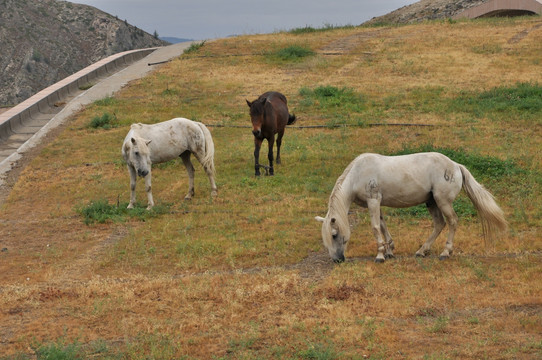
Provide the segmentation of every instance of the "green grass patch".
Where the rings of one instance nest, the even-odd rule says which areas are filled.
[[[85,224],[90,225],[96,223],[119,222],[124,222],[131,218],[143,221],[166,213],[169,211],[170,205],[155,205],[151,210],[147,210],[142,204],[136,203],[136,206],[132,209],[127,209],[128,203],[123,203],[111,204],[104,199],[90,201],[87,205],[76,208],[76,212],[82,216]]]
[[[450,111],[460,111],[470,113],[477,117],[487,117],[491,119],[511,121],[515,119],[531,120],[537,123],[542,123],[542,86],[537,83],[518,83],[514,86],[510,87],[497,87],[487,91],[478,94],[468,93],[463,93],[458,97],[452,100],[450,107]]]
[[[302,60],[307,57],[315,55],[314,51],[306,47],[297,45],[293,45],[283,48],[271,53],[270,56],[272,59],[277,60],[283,62],[297,62]]]
[[[114,128],[119,126],[118,120],[117,119],[115,115],[112,115],[108,113],[104,113],[100,116],[96,116],[92,118],[88,126],[91,128],[98,129],[96,128],[109,129]]]
[[[339,359],[342,357],[340,353],[336,351],[333,345],[329,343],[330,344],[313,343],[309,343],[306,349],[300,350],[297,354],[297,358],[300,359],[326,360]]]
[[[315,107],[321,111],[330,114],[339,115],[343,116],[347,114],[363,112],[366,108],[366,102],[363,96],[350,88],[344,87],[340,88],[330,85],[313,88],[304,87],[299,90],[299,94],[302,98],[300,105],[306,109]]]
[[[102,99],[96,100],[94,103],[94,105],[101,106],[109,106],[114,105],[118,103],[118,101],[116,98],[109,96]]]

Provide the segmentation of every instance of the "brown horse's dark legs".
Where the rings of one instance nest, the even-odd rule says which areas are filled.
[[[262,141],[255,138],[255,148],[254,152],[255,166],[255,176],[260,176],[260,172],[259,157],[260,150]]]
[[[282,141],[282,135],[281,133],[278,137],[276,142],[277,146],[277,151],[276,162],[277,164],[281,164],[280,154],[280,150]]]
[[[269,175],[274,175],[273,160],[273,153],[274,137],[270,139],[268,139],[269,150],[268,152],[269,170]]]

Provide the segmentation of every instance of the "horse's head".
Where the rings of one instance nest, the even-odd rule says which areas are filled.
[[[250,109],[251,123],[252,121],[253,128],[252,132],[256,138],[261,138],[262,134],[262,128],[264,121],[264,107],[267,99],[264,97],[251,102],[247,100],[246,101]]]
[[[129,140],[125,141],[123,149],[123,154],[124,158],[127,163],[135,168],[139,176],[144,177],[150,172],[151,164],[150,155],[150,151],[148,146],[151,141],[142,138],[137,136],[132,136]]]
[[[318,216],[314,219],[322,223],[322,237],[324,245],[328,249],[330,256],[334,262],[339,263],[344,262],[345,258],[344,254],[350,237],[350,228],[346,220],[346,223],[338,218],[332,217],[329,214],[324,218]]]

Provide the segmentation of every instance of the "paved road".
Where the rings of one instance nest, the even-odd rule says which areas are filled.
[[[39,114],[32,125],[23,133],[12,136],[8,142],[4,143],[0,152],[0,186],[4,185],[5,178],[9,172],[26,153],[41,142],[48,132],[67,121],[73,114],[81,110],[83,106],[90,104],[97,100],[113,95],[129,82],[143,77],[158,67],[160,64],[148,66],[150,64],[164,62],[181,55],[185,49],[191,45],[189,41],[160,48],[141,60],[108,77],[103,79],[89,89],[73,95],[65,100],[65,104],[58,108],[52,108],[50,112]]]

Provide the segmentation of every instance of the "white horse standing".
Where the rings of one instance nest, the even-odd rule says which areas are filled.
[[[202,165],[209,178],[213,197],[217,195],[217,189],[214,178],[215,169],[214,162],[214,145],[211,134],[204,124],[183,118],[174,118],[174,119],[152,125],[140,124],[132,124],[130,130],[125,138],[122,148],[122,155],[129,169],[131,194],[128,208],[133,208],[136,201],[136,180],[138,175],[145,179],[146,190],[148,201],[148,210],[154,206],[151,183],[151,164],[164,162],[181,157],[189,176],[189,189],[185,199],[191,199],[194,194],[194,168],[190,159],[192,153]]]
[[[432,217],[434,230],[415,255],[423,257],[429,253],[431,246],[445,226],[447,221],[449,228],[448,238],[440,259],[448,258],[452,253],[454,236],[457,226],[458,218],[451,204],[463,187],[477,210],[481,220],[485,237],[491,239],[499,232],[507,229],[507,223],[501,210],[490,193],[476,181],[466,167],[453,161],[439,153],[422,153],[398,156],[386,156],[368,153],[362,154],[352,161],[337,180],[329,199],[328,212],[325,218],[315,217],[322,223],[322,234],[323,242],[335,262],[345,261],[344,253],[351,234],[347,215],[352,202],[369,209],[372,229],[379,249],[375,262],[384,262],[386,258],[393,257],[394,244],[381,213],[381,206],[400,208],[409,207],[425,203]]]

